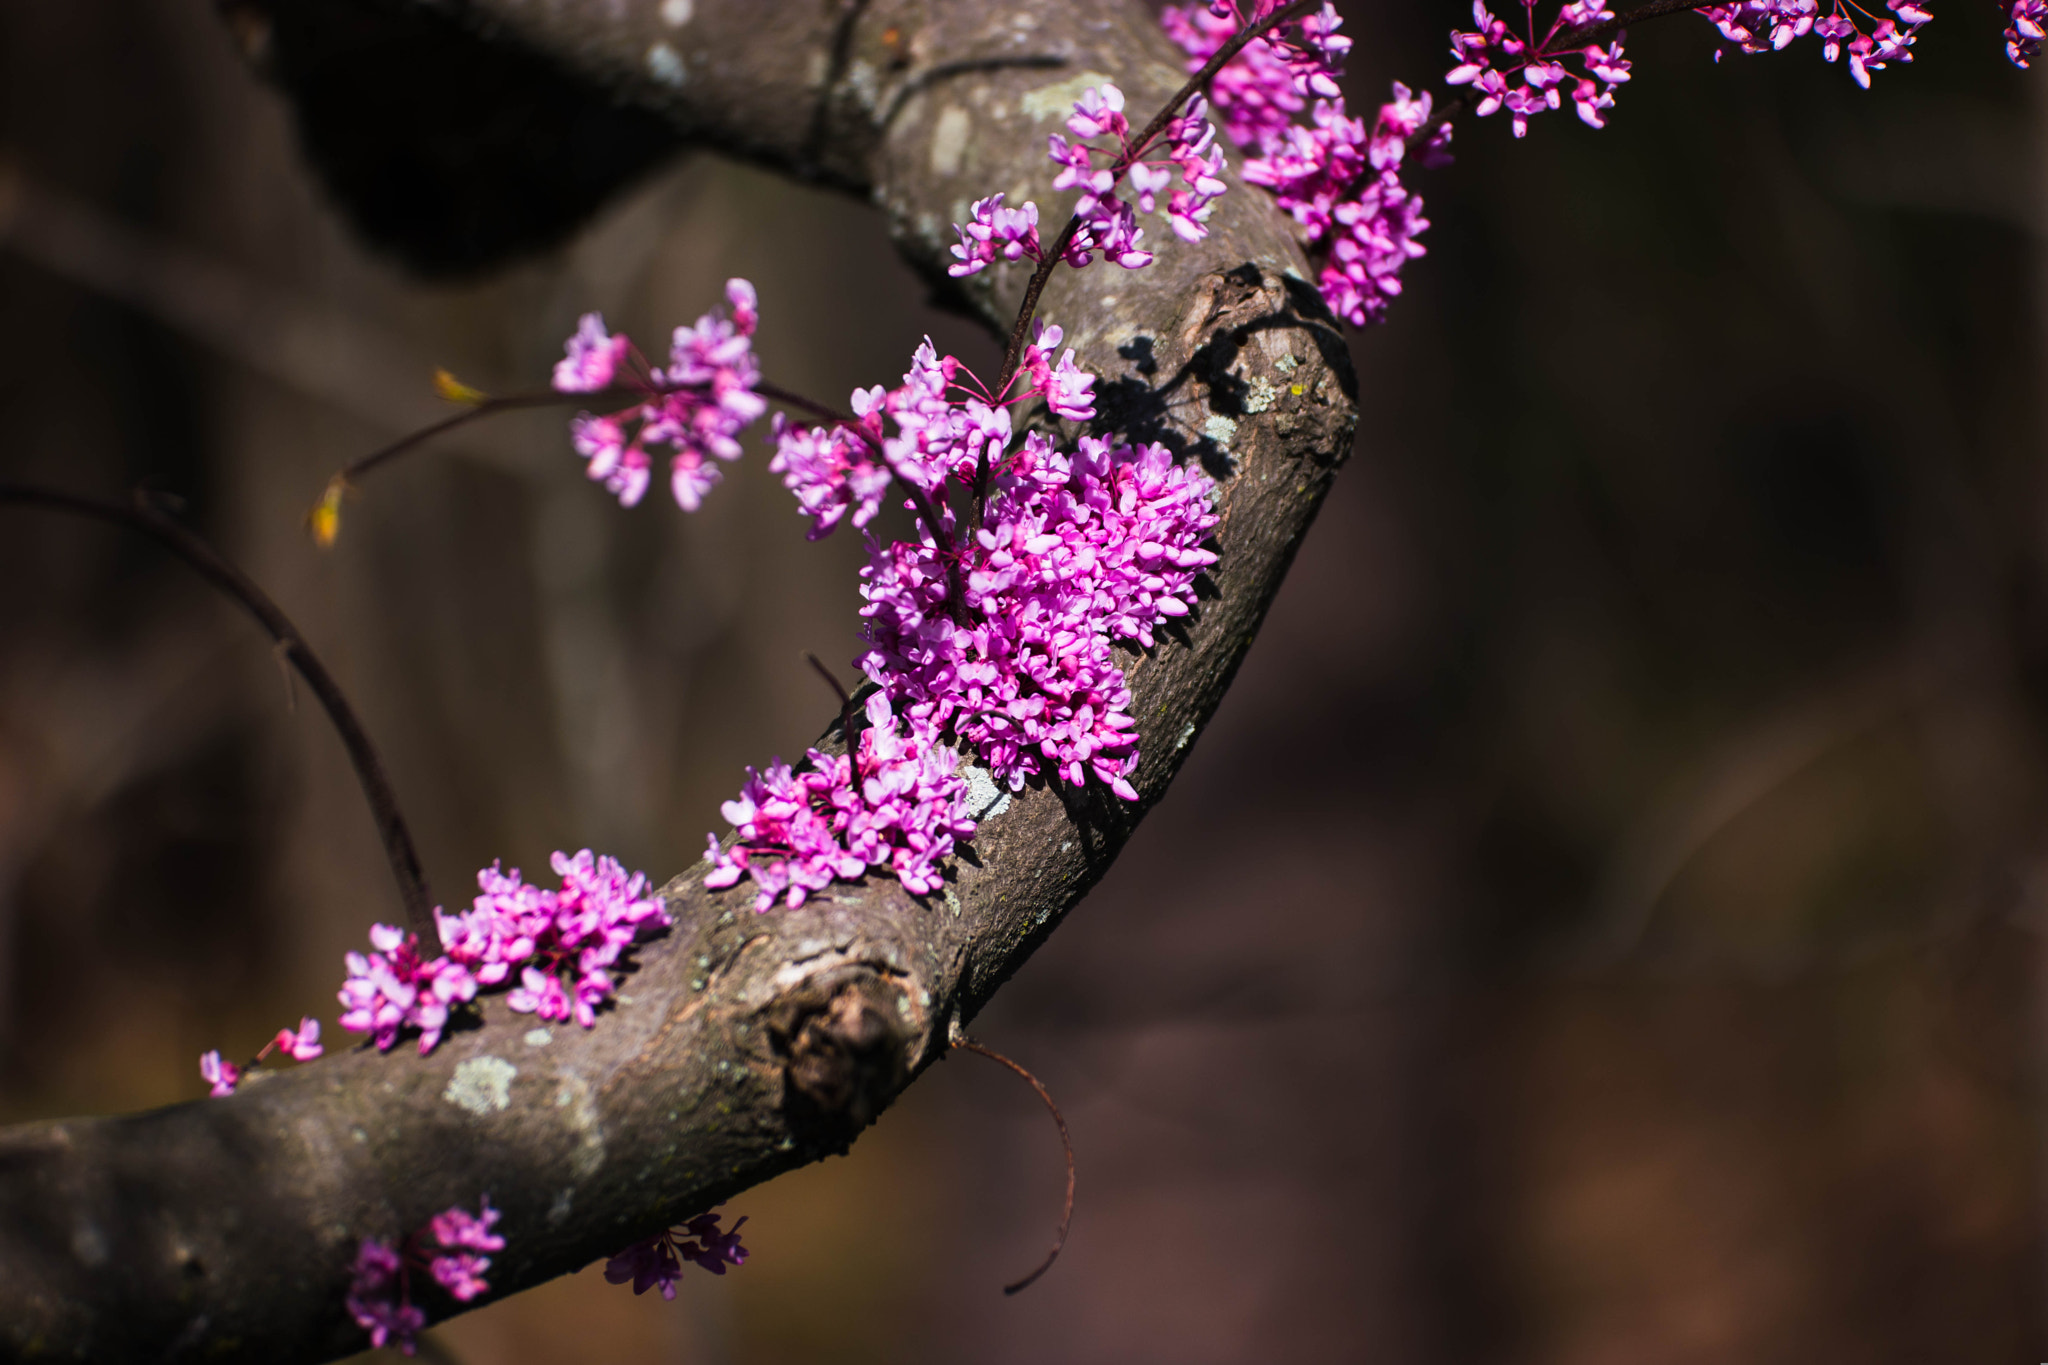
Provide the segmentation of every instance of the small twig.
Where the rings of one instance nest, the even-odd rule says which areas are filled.
[[[431,890],[394,792],[373,745],[341,689],[292,622],[261,588],[205,541],[138,494],[133,505],[32,486],[0,483],[0,505],[32,506],[79,515],[126,527],[150,536],[254,616],[318,697],[340,736],[368,802],[411,925],[429,951],[438,941]]]
[[[1014,1060],[963,1036],[954,1046],[983,1056],[1001,1064],[1025,1080],[1033,1088],[1049,1110],[1057,1126],[1063,1146],[1066,1168],[1066,1186],[1062,1211],[1052,1247],[1040,1265],[1023,1278],[1003,1287],[1005,1295],[1013,1295],[1030,1286],[1049,1270],[1061,1253],[1070,1229],[1075,1201],[1076,1167],[1073,1144],[1067,1123],[1048,1090],[1036,1076]]]
[[[614,392],[622,396],[641,396],[638,390],[607,391],[602,393],[563,393],[547,390],[484,399],[461,411],[398,439],[351,462],[334,476],[334,480],[344,484],[352,484],[376,468],[439,436],[485,417],[508,411],[543,407],[576,405],[612,396]]]
[[[1320,0],[1295,0],[1229,38],[1153,117],[1129,149],[1112,164],[1112,189],[1122,178],[1134,158],[1162,131],[1178,109],[1242,49],[1271,30],[1302,15],[1317,4]],[[1045,250],[1029,281],[1007,344],[1003,365],[993,392],[1004,393],[1019,365],[1028,332],[1039,298],[1054,268],[1061,261],[1081,223],[1079,214],[1071,215],[1050,249]],[[985,491],[977,489],[977,498]]]
[[[804,658],[831,688],[840,700],[841,708],[842,729],[854,775],[858,778],[858,757],[853,727],[854,705],[852,696],[828,666],[814,653],[806,651]]]

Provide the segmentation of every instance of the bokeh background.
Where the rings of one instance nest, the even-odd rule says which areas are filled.
[[[1355,338],[1364,417],[1356,451],[1218,720],[1110,877],[975,1025],[1060,1096],[1081,1154],[1080,1212],[1064,1261],[1016,1300],[997,1290],[1043,1252],[1060,1186],[1055,1134],[1027,1089],[971,1057],[938,1067],[852,1151],[736,1200],[755,1259],[664,1304],[577,1275],[450,1324],[439,1337],[466,1362],[777,1362],[2007,1362],[2043,1358],[2044,774],[2048,655],[2041,386],[2042,84],[2004,62],[1995,4],[1954,5],[1868,94],[1812,49],[1712,63],[1709,26],[1685,16],[1640,29],[1613,125],[1461,123],[1457,165],[1422,179],[1435,225],[1389,326]],[[341,463],[436,415],[433,366],[500,392],[534,385],[585,308],[649,339],[706,309],[729,274],[758,282],[768,371],[825,396],[894,377],[922,333],[980,364],[992,345],[925,301],[865,207],[702,154],[665,159],[570,241],[482,279],[422,281],[356,239],[304,162],[288,105],[242,59],[262,39],[194,0],[25,0],[0,10],[0,476],[110,494],[157,487],[288,607],[351,691],[385,752],[440,895],[459,900],[475,867],[592,845],[662,878],[693,862],[746,763],[802,749],[833,709],[800,653],[846,662],[858,648],[853,538],[813,545],[757,454],[692,518],[657,498],[626,513],[581,478],[556,416],[503,417],[370,480],[327,554],[307,542],[300,518]],[[332,1025],[341,954],[398,907],[341,748],[247,621],[148,544],[90,524],[0,509],[0,1119],[123,1110],[197,1098],[202,1049],[241,1055],[306,1010]],[[1350,6],[1354,105],[1442,72],[1456,3]]]

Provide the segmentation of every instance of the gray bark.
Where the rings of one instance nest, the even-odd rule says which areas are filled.
[[[707,894],[701,864],[664,888],[677,928],[638,951],[638,967],[595,1029],[541,1029],[494,997],[482,1003],[482,1026],[451,1035],[431,1057],[357,1050],[246,1084],[239,1094],[131,1116],[30,1124],[0,1133],[0,1338],[8,1358],[314,1360],[365,1344],[341,1304],[359,1238],[402,1236],[445,1207],[491,1197],[509,1242],[490,1274],[495,1297],[576,1269],[794,1166],[843,1149],[955,1036],[1105,871],[1147,806],[1160,799],[1228,685],[1351,440],[1356,414],[1343,342],[1310,288],[1287,221],[1241,185],[1222,200],[1205,243],[1163,242],[1150,269],[1059,271],[1042,306],[1102,378],[1104,426],[1171,443],[1221,476],[1220,559],[1200,611],[1149,654],[1125,656],[1143,742],[1139,806],[1033,789],[990,811],[945,894],[919,900],[886,879],[838,887],[799,910],[752,914],[748,887]],[[477,0],[454,11],[482,43],[514,43],[549,55],[586,83],[659,114],[685,136],[873,197],[909,259],[937,281],[967,202],[995,190],[1055,206],[1044,142],[1081,86],[1114,78],[1142,119],[1180,83],[1182,65],[1142,4],[1063,0],[997,6],[975,0],[769,7],[732,0]],[[969,281],[960,298],[993,328],[1005,331],[1025,276],[1006,266]],[[436,1318],[454,1307],[430,1287],[420,1297]]]

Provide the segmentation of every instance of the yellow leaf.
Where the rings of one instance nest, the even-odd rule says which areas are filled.
[[[338,478],[330,482],[319,504],[309,511],[306,518],[307,531],[321,549],[331,548],[337,539],[340,525],[340,507],[347,486]]]
[[[434,385],[438,396],[449,402],[473,406],[481,404],[489,399],[487,394],[462,382],[445,369],[437,368],[434,375]]]

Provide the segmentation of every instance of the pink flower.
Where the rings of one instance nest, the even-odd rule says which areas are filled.
[[[553,376],[553,386],[558,392],[571,393],[597,392],[608,387],[630,343],[624,335],[614,337],[607,333],[600,314],[594,312],[582,315],[577,332],[565,344],[565,358],[556,365]]]
[[[402,1250],[379,1240],[365,1239],[361,1242],[345,1304],[353,1319],[370,1334],[372,1348],[395,1348],[409,1355],[415,1353],[417,1333],[426,1325],[425,1313],[410,1302],[411,1272],[424,1266],[433,1280],[459,1302],[468,1302],[490,1290],[483,1273],[491,1266],[491,1257],[477,1253],[502,1250],[506,1239],[490,1231],[501,1216],[484,1197],[476,1216],[457,1206],[450,1207],[404,1241]]]
[[[408,1302],[404,1262],[396,1250],[386,1243],[366,1238],[361,1243],[345,1305],[355,1322],[369,1332],[373,1349],[393,1348],[410,1355],[415,1353],[417,1333],[425,1327],[425,1313]]]
[[[427,1266],[433,1278],[457,1300],[466,1302],[488,1291],[489,1286],[483,1275],[491,1265],[491,1257],[475,1253],[503,1250],[505,1239],[489,1231],[500,1219],[500,1211],[490,1208],[487,1195],[482,1201],[478,1215],[472,1216],[458,1206],[452,1207],[430,1220],[426,1239],[442,1248],[443,1254],[431,1258]]]
[[[380,923],[369,931],[374,951],[367,955],[351,952],[346,955],[349,975],[338,997],[345,1010],[339,1022],[348,1030],[370,1034],[380,1051],[389,1050],[404,1028],[420,1030],[419,1050],[423,1056],[435,1047],[446,1025],[452,1005],[475,997],[476,978],[461,964],[444,955],[427,961],[419,955],[417,936]]]
[[[731,849],[721,850],[714,835],[709,842],[713,868],[704,885],[717,890],[750,876],[756,887],[755,911],[766,911],[782,898],[792,910],[836,880],[856,881],[871,869],[893,873],[913,894],[930,894],[943,884],[939,861],[951,854],[957,841],[971,839],[976,828],[964,813],[967,782],[955,772],[957,757],[922,726],[899,724],[887,696],[877,692],[866,704],[867,728],[858,736],[858,763],[811,749],[802,772],[775,761],[764,773],[750,769],[740,796],[722,808],[739,833]]]
[[[1735,0],[1730,4],[1704,6],[1698,11],[1716,25],[1725,39],[1747,53],[1781,49],[1810,32],[1821,36],[1823,58],[1832,63],[1847,53],[1850,75],[1861,86],[1868,89],[1870,73],[1893,62],[1908,63],[1918,30],[1932,19],[1929,12],[1911,0],[1887,3],[1893,18],[1874,20],[1866,33],[1855,16],[1871,17],[1867,11],[1832,0],[1827,14],[1821,14],[1818,0]],[[2008,53],[2013,56],[2012,37],[2008,30]]]
[[[319,1041],[320,1025],[317,1020],[307,1017],[302,1019],[298,1030],[281,1029],[276,1036],[272,1045],[300,1062],[309,1062],[322,1056],[324,1050]]]
[[[1119,88],[1110,82],[1101,86],[1087,88],[1075,102],[1066,123],[1069,130],[1083,138],[1110,136],[1122,141],[1128,138],[1130,128],[1128,120],[1123,113],[1124,98]]]
[[[241,1078],[241,1070],[234,1064],[224,1060],[217,1050],[202,1054],[199,1065],[202,1078],[210,1084],[210,1097],[223,1097],[233,1094],[236,1086]]]
[[[2012,0],[2009,12],[2009,25],[2005,33],[2008,57],[2016,65],[2025,69],[2039,52],[2044,39],[2048,39],[2048,0]]]
[[[1128,779],[1138,757],[1130,697],[1111,649],[1117,639],[1149,648],[1159,625],[1192,609],[1194,577],[1215,558],[1199,545],[1215,524],[1212,484],[1156,446],[1134,448],[1086,436],[1070,456],[1034,432],[1000,466],[981,529],[962,553],[967,606],[961,621],[946,609],[947,581],[931,539],[885,546],[873,542],[863,590],[870,648],[860,663],[910,725],[958,738],[1013,790],[1036,774],[1080,784],[1093,775],[1124,799],[1137,799]]]
[[[628,1248],[608,1260],[603,1275],[612,1284],[631,1283],[636,1296],[657,1287],[665,1299],[673,1299],[685,1259],[714,1274],[723,1275],[727,1266],[743,1265],[749,1254],[739,1241],[740,1229],[748,1219],[742,1217],[730,1231],[720,1231],[718,1213],[708,1213],[693,1219],[684,1227],[668,1229]]]
[[[721,476],[712,460],[732,460],[740,456],[739,432],[766,411],[766,403],[754,390],[760,371],[749,340],[758,323],[758,298],[750,282],[735,278],[726,284],[730,320],[716,309],[673,334],[669,368],[645,371],[645,400],[605,416],[581,415],[571,422],[572,445],[587,462],[586,474],[631,507],[643,498],[652,478],[648,446],[671,446],[670,490],[681,508],[693,512]],[[607,337],[596,314],[586,315],[556,374],[556,388],[573,393],[605,388],[630,344],[625,336]]]
[[[951,249],[959,261],[949,268],[949,274],[957,278],[975,274],[999,257],[1013,261],[1026,256],[1034,260],[1043,258],[1037,230],[1038,212],[1036,204],[1028,201],[1016,210],[1003,208],[1003,194],[999,193],[972,204],[968,225],[954,225],[962,241]]]
[[[614,983],[609,969],[642,933],[671,923],[643,874],[628,874],[618,862],[585,849],[573,857],[556,852],[550,862],[562,884],[556,892],[523,883],[517,868],[507,874],[496,863],[478,873],[479,893],[470,910],[456,916],[437,912],[437,924],[449,957],[486,986],[502,983],[519,967],[521,984],[506,996],[511,1010],[593,1026],[597,1009],[610,997]]]

